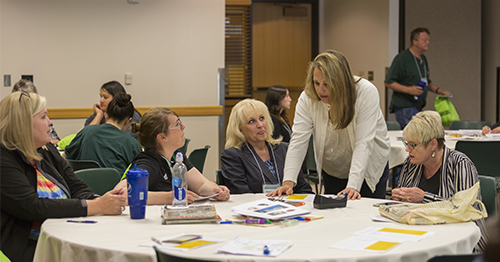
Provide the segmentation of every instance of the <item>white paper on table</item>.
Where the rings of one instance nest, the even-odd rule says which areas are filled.
[[[373,214],[369,215],[369,217],[373,220],[371,221],[380,222],[396,222],[388,218],[384,217],[380,215],[371,215]]]
[[[212,198],[218,196],[221,192],[208,196],[201,196],[197,199],[194,200],[196,201],[194,202],[201,201]]]
[[[161,249],[166,249],[182,251],[186,251],[201,247],[208,245],[217,243],[227,241],[227,239],[212,238],[206,237],[202,237],[202,238],[180,244],[176,243],[165,243],[159,244],[153,241],[148,242],[143,244],[138,245],[144,247],[151,247],[155,246]],[[191,247],[190,243],[195,245]],[[189,246],[187,246],[183,244],[187,244]]]
[[[225,253],[239,255],[264,256],[275,257],[281,254],[293,245],[293,242],[288,240],[251,240],[243,238],[238,236],[233,240],[224,246],[218,249],[215,253]],[[264,246],[268,246],[269,254],[264,254]]]
[[[371,237],[372,236],[352,236],[335,244],[330,246],[330,248],[344,249],[347,250],[364,251],[382,253],[384,253],[402,243],[406,241],[402,239],[383,240]]]
[[[386,241],[390,241],[394,240],[401,241],[401,240],[406,241],[412,241],[417,242],[428,237],[435,235],[436,233],[431,231],[427,231],[408,229],[397,228],[385,227],[370,227],[353,233],[353,235],[362,236],[372,237],[374,239],[378,239]]]

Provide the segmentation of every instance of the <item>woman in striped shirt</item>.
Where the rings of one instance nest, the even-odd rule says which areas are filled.
[[[444,138],[445,134],[439,113],[432,111],[424,111],[415,115],[403,131],[404,143],[409,156],[405,161],[401,173],[401,178],[398,187],[392,190],[392,196],[393,200],[416,203],[426,203],[436,201],[446,200],[450,198],[458,192],[469,188],[479,181],[476,168],[471,160],[464,154],[458,151],[451,150],[444,145]],[[475,221],[481,230],[482,236],[474,250],[476,251],[482,251],[484,247],[487,237],[484,225],[484,219]],[[476,197],[481,201],[481,194]]]

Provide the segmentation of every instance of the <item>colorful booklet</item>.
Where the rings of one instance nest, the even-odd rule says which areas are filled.
[[[236,213],[247,216],[260,218],[274,220],[278,220],[293,217],[299,216],[310,213],[310,211],[282,202],[267,200],[269,199],[262,199],[233,207],[231,210]]]
[[[197,205],[193,206],[189,206],[186,208],[169,208],[167,205],[164,209],[162,217],[162,224],[171,224],[194,223],[215,223],[221,220],[217,213],[214,205]]]

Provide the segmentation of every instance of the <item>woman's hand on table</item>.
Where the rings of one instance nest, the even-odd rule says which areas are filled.
[[[360,193],[355,189],[351,188],[345,188],[345,189],[338,193],[337,196],[342,195],[340,194],[345,193],[347,196],[348,200],[351,200],[360,199],[361,197]]]
[[[221,186],[223,185],[216,187],[214,190],[214,194],[219,193],[219,195],[215,197],[216,200],[221,201],[228,201],[230,198],[230,190],[225,186]]]
[[[284,181],[282,186],[267,194],[265,195],[269,197],[280,196],[283,194],[289,195],[293,194],[293,188],[295,184],[294,182],[290,181],[286,180],[288,181]]]
[[[101,197],[91,200],[87,200],[87,216],[100,214],[109,215],[117,215],[121,214],[127,204],[127,198],[126,191],[121,188],[116,188],[106,193]]]
[[[422,203],[424,199],[425,193],[424,191],[417,187],[413,187],[411,188],[397,188],[392,190],[392,199],[398,201],[414,203]]]

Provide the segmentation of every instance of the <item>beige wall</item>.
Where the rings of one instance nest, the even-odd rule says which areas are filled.
[[[320,43],[319,50],[321,52],[327,49],[333,49],[341,52],[348,58],[352,70],[355,75],[360,75],[361,70],[366,78],[369,71],[374,71],[374,79],[372,82],[379,90],[381,108],[384,110],[385,100],[385,87],[383,83],[385,75],[385,68],[389,62],[388,60],[389,54],[389,0],[352,0],[348,1],[340,0],[327,0],[321,2],[320,13]]]
[[[33,74],[35,84],[48,101],[48,108],[90,107],[99,100],[98,91],[103,83],[112,80],[119,80],[123,85],[125,72],[133,75],[132,85],[125,85],[126,91],[132,95],[135,106],[186,106],[218,104],[217,81],[217,68],[224,68],[224,32],[225,0],[146,0],[136,4],[128,4],[126,0],[97,0],[75,1],[51,0],[2,0],[0,4],[1,37],[0,44],[0,75],[11,74],[13,84],[24,74]],[[210,117],[184,117],[183,121],[186,125],[185,135],[192,140],[187,151],[211,144],[204,173],[212,180],[219,164],[217,116]],[[57,132],[62,136],[78,132],[83,126],[84,119],[61,120],[53,120]],[[1,85],[0,98],[6,97],[12,88]]]
[[[480,120],[481,116],[480,108],[481,100],[481,1],[431,0],[406,0],[406,20],[405,35],[406,47],[410,46],[409,39],[411,31],[418,27],[427,27],[431,33],[431,41],[429,50],[425,54],[429,62],[430,78],[435,85],[453,93],[453,98],[450,99],[459,113],[461,120]],[[434,103],[436,95],[430,92],[427,97],[427,106],[423,109],[435,110]]]
[[[482,111],[483,109],[482,119],[494,123],[496,122],[496,117],[499,112],[496,112],[496,99],[500,94],[497,93],[496,86],[497,82],[496,73],[496,68],[500,66],[500,1],[496,0],[482,0],[482,71],[482,84],[483,88],[482,99]]]

